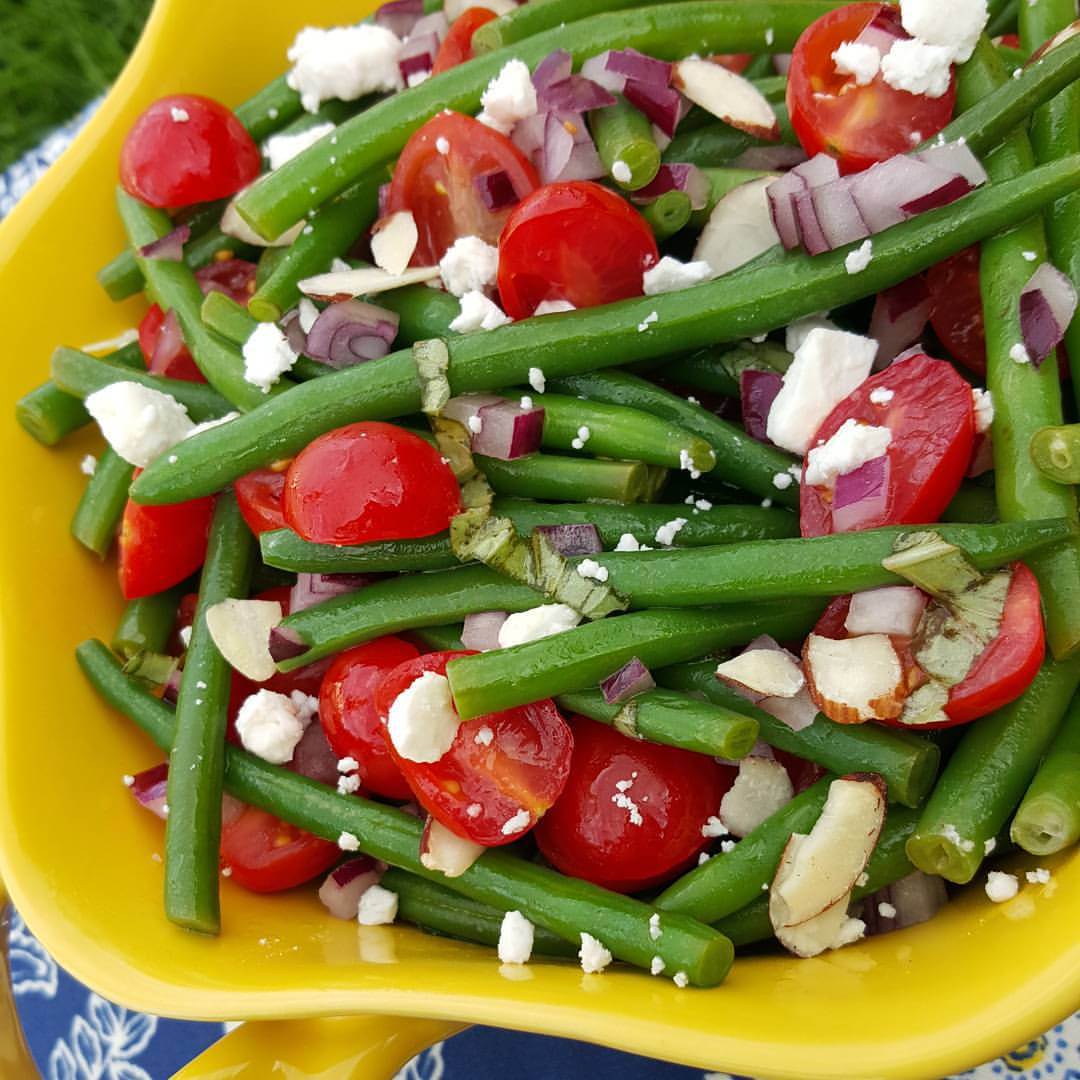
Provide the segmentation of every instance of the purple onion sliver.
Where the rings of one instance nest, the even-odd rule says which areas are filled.
[[[863,29],[855,39],[857,43],[871,46],[877,49],[882,56],[886,55],[897,40],[902,40],[908,37],[902,26],[899,13],[887,8],[878,12]]]
[[[780,53],[772,55],[772,65],[776,74],[783,76],[787,76],[791,66],[792,60],[792,53]]]
[[[847,183],[841,179],[810,189],[809,194],[818,222],[830,249],[834,249],[868,237],[870,232],[858,209]]]
[[[917,275],[877,294],[869,328],[869,336],[878,341],[879,346],[874,365],[877,370],[883,368],[903,350],[919,340],[933,311],[933,302],[923,276]]]
[[[902,204],[900,208],[905,214],[912,216],[947,205],[966,195],[973,188],[963,176],[954,174],[938,187]]]
[[[582,75],[606,89],[614,93],[622,93],[627,80],[626,76],[608,68],[608,59],[612,51],[609,50],[587,59],[583,64],[581,70]]]
[[[600,687],[606,704],[620,704],[641,693],[654,688],[656,684],[649,670],[639,658],[633,657],[622,668],[602,681]]]
[[[329,360],[331,355],[331,346],[338,331],[343,325],[353,328],[353,336],[373,336],[382,338],[388,346],[392,344],[397,332],[399,317],[397,313],[354,299],[330,303],[318,316],[307,333],[307,355],[314,359]]]
[[[139,256],[165,261],[181,261],[183,257],[183,246],[190,238],[191,230],[189,225],[183,224],[175,228],[164,236],[139,248]]]
[[[504,611],[490,611],[469,614],[465,616],[461,637],[462,644],[468,649],[484,652],[499,648],[499,631],[509,615]]]
[[[607,171],[600,158],[594,143],[589,139],[585,141],[576,141],[571,151],[570,157],[559,176],[559,180],[565,182],[580,180],[590,180],[597,179],[606,175]]]
[[[807,187],[815,187],[838,180],[840,176],[837,161],[829,155],[824,153],[819,153],[812,158],[794,167],[792,171],[804,181]]]
[[[472,435],[471,446],[473,452],[500,460],[514,460],[539,450],[543,429],[545,413],[542,408],[523,409],[518,402],[503,401],[498,403],[482,407],[477,414],[480,424],[480,430]]]
[[[354,574],[334,574],[300,573],[297,577],[297,583],[291,588],[289,609],[291,613],[307,609],[327,600],[349,594],[368,584],[369,578],[364,575]]]
[[[950,142],[939,146],[935,145],[918,152],[913,156],[926,163],[944,171],[961,175],[973,186],[979,186],[987,182],[988,176],[982,164],[966,144],[958,142]]]
[[[313,718],[296,746],[291,760],[288,765],[289,770],[329,786],[335,786],[339,775],[337,764],[338,758],[331,747],[318,720]]]
[[[439,38],[435,33],[429,32],[411,36],[403,48],[398,60],[398,66],[403,79],[407,82],[410,76],[432,70],[435,57],[439,49]]]
[[[744,151],[730,163],[732,167],[768,171],[783,171],[804,163],[807,159],[805,152],[799,147],[779,144],[769,146],[751,147]]]
[[[449,21],[444,11],[440,10],[422,16],[413,27],[409,36],[409,41],[422,34],[434,34],[440,43],[445,37],[449,29]]]
[[[1069,277],[1048,262],[1043,262],[1034,272],[1021,292],[1020,303],[1021,329],[1029,353],[1036,363],[1040,363],[1060,341],[1075,315],[1077,304],[1077,291]],[[1052,319],[1057,329],[1057,338],[1044,354],[1027,344],[1028,330],[1024,323],[1031,322],[1031,334],[1033,341],[1041,347],[1049,334],[1047,323]],[[1028,300],[1027,297],[1041,297],[1041,301]],[[1035,323],[1042,323],[1042,329],[1038,330]],[[1025,306],[1029,313],[1025,318]]]
[[[541,95],[552,85],[569,78],[572,72],[572,58],[569,52],[562,50],[556,50],[540,61],[532,75],[532,81],[537,94]]]
[[[378,216],[380,219],[387,216],[391,184],[388,182],[379,186],[378,191]]]
[[[842,532],[867,527],[868,523],[879,520],[886,510],[888,501],[888,479],[890,468],[888,455],[884,455],[867,462],[852,472],[837,477],[832,510],[833,532]]]
[[[517,204],[520,200],[509,175],[505,170],[495,170],[474,177],[473,184],[487,210],[496,213]]]
[[[820,254],[831,249],[815,208],[812,187],[793,195],[793,204],[803,246],[810,255]]]
[[[378,8],[374,15],[374,22],[378,25],[389,30],[400,38],[406,38],[423,15],[423,0],[390,0]]]
[[[710,187],[707,175],[697,166],[692,164],[674,163],[661,165],[656,176],[648,185],[632,193],[632,201],[640,203],[650,202],[669,191],[676,190],[686,193],[690,197],[692,210],[700,210],[706,205],[710,194]]]
[[[536,113],[519,121],[514,127],[511,138],[516,147],[535,165],[542,150],[544,142],[544,133],[546,122],[546,115],[542,113]]]
[[[570,523],[566,524],[537,526],[534,531],[545,537],[552,548],[561,555],[568,557],[596,554],[603,551],[603,543],[597,527],[590,523]]]
[[[301,655],[309,650],[309,645],[300,638],[296,631],[283,626],[277,626],[270,630],[268,646],[271,656],[276,663]]]
[[[681,115],[681,95],[670,86],[643,82],[629,78],[624,89],[624,96],[629,103],[640,110],[653,123],[669,137],[674,135]]]
[[[1034,367],[1038,368],[1054,349],[1064,336],[1064,330],[1055,319],[1053,311],[1044,293],[1038,289],[1021,292],[1019,303],[1019,311],[1021,334],[1024,346]]]
[[[356,919],[360,898],[365,891],[380,880],[381,874],[380,864],[362,855],[360,858],[350,860],[330,873],[318,891],[319,898],[332,915],[343,920],[352,920]],[[357,863],[357,869],[346,869]]]
[[[335,332],[330,342],[328,354],[324,360],[327,365],[339,370],[353,366],[357,364],[384,357],[390,350],[390,346],[385,337],[372,334],[350,325],[341,325]]]
[[[139,804],[164,820],[167,794],[168,762],[163,762],[153,767],[135,774],[130,789],[132,794]]]
[[[469,420],[477,415],[481,408],[508,400],[497,394],[476,393],[459,395],[449,399],[442,409],[442,416],[454,420],[469,429]]]
[[[363,855],[350,859],[335,868],[329,875],[338,886],[344,886],[348,884],[361,874],[377,871],[378,866],[375,860],[368,856]]]
[[[671,63],[661,61],[630,48],[618,50],[610,50],[606,55],[605,67],[609,71],[626,77],[639,83],[662,88],[670,85],[673,68]]]
[[[615,104],[616,99],[612,93],[584,76],[578,75],[571,76],[549,86],[543,91],[538,93],[538,103],[541,111],[556,110],[584,112]]]
[[[740,396],[742,411],[743,425],[748,435],[761,442],[772,445],[767,435],[767,422],[770,409],[783,384],[783,377],[778,372],[747,369],[740,372]]]
[[[170,674],[163,687],[162,700],[172,704],[177,703],[179,689],[182,673],[179,668],[175,668]]]
[[[545,183],[550,183],[559,179],[570,159],[574,144],[574,136],[555,112],[547,112],[545,118],[543,142],[537,165],[541,180]]]
[[[774,181],[766,187],[766,194],[774,226],[785,249],[790,250],[797,248],[801,242],[793,198],[795,194],[806,189],[806,181],[796,172],[792,171]]]

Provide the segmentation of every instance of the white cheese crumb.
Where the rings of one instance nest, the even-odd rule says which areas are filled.
[[[680,449],[680,469],[689,473],[692,479],[699,479],[702,473],[695,466],[694,461],[689,451],[684,448]]]
[[[538,304],[533,314],[534,317],[540,317],[545,315],[568,312],[577,310],[575,306],[568,301],[561,299],[545,299]]]
[[[244,749],[273,764],[284,764],[290,761],[307,725],[290,696],[265,689],[261,689],[245,699],[237,714],[235,726]]]
[[[524,410],[530,410],[534,408],[534,403],[533,398],[527,395],[522,395],[519,402],[520,407]]]
[[[881,55],[878,49],[872,45],[864,44],[854,41],[848,41],[842,43],[831,55],[838,73],[844,75],[853,75],[857,85],[866,85],[873,81],[880,68],[881,62]]]
[[[996,903],[1004,902],[1011,899],[1017,895],[1019,884],[1016,876],[1008,873],[997,871],[990,871],[987,876],[987,880],[985,884],[985,892],[989,899]]]
[[[585,558],[576,567],[577,573],[583,578],[595,580],[602,583],[607,581],[609,576],[609,570],[600,564],[596,560],[589,558]]]
[[[513,910],[505,913],[501,926],[497,949],[500,962],[514,964],[526,964],[530,959],[534,943],[534,925],[522,915],[520,911]]]
[[[468,416],[467,425],[470,431],[475,434],[481,433],[483,425],[482,418],[477,414]]]
[[[471,803],[466,809],[466,813],[469,818],[475,818],[479,816],[482,811],[482,806],[478,803]]]
[[[356,793],[362,784],[359,775],[353,774],[339,777],[337,785],[337,790],[339,794],[347,795]]]
[[[338,773],[345,774],[356,772],[359,768],[359,763],[357,759],[351,756],[347,756],[338,760],[337,765]]]
[[[274,322],[261,322],[252,332],[242,346],[245,381],[267,393],[283,374],[292,368],[298,357],[281,328]]]
[[[643,273],[643,290],[645,295],[649,296],[678,290],[698,284],[715,276],[708,262],[701,260],[684,263],[670,256],[663,256],[657,264]]]
[[[440,760],[451,747],[461,722],[455,708],[446,676],[430,671],[425,671],[397,696],[391,705],[386,722],[388,735],[397,753],[407,760],[428,763]]]
[[[934,45],[918,39],[896,40],[881,62],[881,73],[886,84],[898,90],[931,98],[940,98],[948,91],[951,81],[951,64],[955,57],[954,50],[948,46]]]
[[[488,746],[492,744],[494,737],[493,729],[487,725],[482,725],[477,731],[474,737],[474,741],[477,745]]]
[[[718,816],[709,816],[706,822],[701,828],[701,836],[708,838],[716,838],[728,836],[729,831]]]
[[[892,432],[886,427],[860,424],[850,417],[824,444],[810,449],[807,460],[805,483],[815,486],[827,486],[833,484],[838,476],[849,474],[868,462],[883,455],[892,441]]]
[[[791,474],[787,472],[773,474],[772,482],[773,486],[780,490],[786,490],[791,486],[794,480]]]
[[[90,477],[95,474],[98,462],[97,458],[91,454],[87,454],[82,459],[80,463],[80,470],[83,475]]]
[[[871,392],[869,396],[870,403],[877,405],[888,405],[893,399],[896,393],[890,389],[882,387],[876,387]]]
[[[184,648],[187,649],[190,645],[193,627],[189,625],[181,628],[178,635]]]
[[[673,977],[673,981],[676,986],[681,989],[686,988],[689,984],[689,978],[685,971],[677,971]]]
[[[500,832],[504,835],[509,836],[524,831],[531,824],[531,814],[523,808],[502,824]]]
[[[1022,256],[1026,261],[1033,262],[1037,260],[1038,254],[1034,251],[1026,250],[1022,252]]]
[[[612,954],[595,938],[586,932],[580,932],[581,944],[579,955],[582,969],[586,973],[601,973],[612,961]]]
[[[119,456],[132,465],[144,468],[184,438],[194,428],[186,409],[169,394],[129,381],[116,381],[90,394],[84,401],[86,409],[97,422],[105,439]]]
[[[344,830],[338,837],[337,844],[341,850],[350,852],[359,850],[359,839],[353,834]]]
[[[737,843],[733,840],[722,840],[720,845],[722,854],[726,854],[729,853],[735,849]]]
[[[902,0],[900,7],[902,25],[909,34],[927,43],[949,48],[955,55],[956,60],[962,62],[969,58],[988,20],[986,0],[949,0],[948,4],[937,0]]]
[[[871,262],[873,250],[872,240],[868,238],[857,248],[851,251],[845,258],[845,269],[848,274],[856,274],[866,269]]]
[[[398,63],[403,43],[388,29],[370,23],[326,29],[306,27],[298,33],[286,56],[294,64],[286,77],[288,86],[299,93],[303,109],[314,113],[323,101],[333,99],[352,101],[372,92],[397,90],[403,85]]]
[[[883,901],[878,904],[877,909],[879,914],[882,918],[895,919],[897,912],[895,906],[887,902]]]
[[[655,976],[662,974],[666,966],[665,961],[659,956],[654,956],[651,961],[650,968],[650,973]]]
[[[649,327],[657,322],[659,317],[657,312],[654,310],[647,315],[637,327],[638,332],[646,332],[649,328]]]
[[[632,171],[625,161],[618,159],[612,164],[611,175],[618,183],[629,183],[632,178]]]
[[[467,333],[483,330],[487,331],[506,325],[512,321],[504,311],[481,291],[473,290],[465,293],[460,299],[460,312],[449,324],[450,329],[460,333]]]
[[[272,135],[263,145],[263,151],[267,159],[271,170],[276,170],[334,130],[335,124],[322,122],[296,134],[287,134],[283,133]]]
[[[711,856],[709,852],[703,851],[699,853],[697,864],[699,866],[703,865],[710,860]]]
[[[860,873],[856,879],[855,885],[860,888],[864,887],[868,883],[869,879],[867,873],[864,871]]]
[[[687,518],[677,517],[674,519],[665,523],[658,528],[655,537],[657,543],[664,546],[669,546],[673,545],[676,535],[687,523]]]
[[[581,621],[581,615],[566,604],[544,604],[522,612],[512,613],[500,627],[498,635],[498,644],[500,648],[507,648],[536,640],[572,629]]]
[[[967,852],[971,852],[974,848],[974,841],[962,838],[953,824],[946,824],[941,831],[944,838],[956,846],[960,851]]]
[[[1031,358],[1025,346],[1021,343],[1016,343],[1010,348],[1009,353],[1010,358],[1015,362],[1019,364],[1031,364]]]
[[[996,838],[991,837],[984,842],[984,856],[989,856],[995,850],[997,842],[996,843]]]
[[[994,406],[991,392],[975,387],[972,391],[976,432],[981,434],[989,430],[994,419]]]
[[[649,917],[649,935],[652,940],[657,940],[661,937],[662,931],[660,925],[660,914],[655,912]]]
[[[530,367],[528,371],[528,381],[532,389],[538,393],[543,394],[546,386],[546,380],[543,371],[538,367]]]
[[[633,551],[637,551],[641,549],[641,545],[637,539],[630,533],[623,533],[620,537],[614,549],[616,552]]]
[[[643,818],[635,801],[622,791],[618,791],[611,796],[611,802],[621,809],[625,809],[628,813],[630,824],[640,827],[643,823]]]
[[[181,107],[173,106],[170,109],[170,115],[172,120],[177,123],[182,123],[187,122],[191,119],[189,113]]]
[[[134,783],[134,776],[130,774],[122,774],[122,783],[127,787],[132,787]]]
[[[439,154],[444,155],[448,155],[450,148],[449,142],[443,135],[436,138],[436,149]]]
[[[694,505],[696,511],[710,511],[713,507],[712,502],[704,498],[695,499]]]
[[[577,430],[576,438],[572,440],[572,446],[576,449],[582,449],[591,436],[591,431],[588,426],[582,425]]]
[[[1025,877],[1028,883],[1035,884],[1048,884],[1051,880],[1051,872],[1045,868],[1037,868],[1036,870],[1026,872]]]
[[[398,895],[376,883],[366,889],[360,897],[357,917],[360,925],[371,926],[392,924],[396,918],[398,907]]]
[[[478,117],[481,122],[505,134],[509,134],[515,124],[519,121],[535,114],[538,108],[536,92],[528,66],[519,59],[510,59],[489,83],[481,97],[482,110]]]
[[[440,272],[447,291],[460,298],[470,291],[483,292],[494,284],[497,276],[499,256],[498,249],[474,234],[457,238],[439,261]]]

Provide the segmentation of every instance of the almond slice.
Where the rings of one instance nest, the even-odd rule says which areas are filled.
[[[740,761],[738,776],[721,801],[719,815],[721,821],[731,834],[740,838],[748,835],[770,816],[789,802],[795,793],[786,769],[776,760],[751,755]]]
[[[715,275],[721,275],[740,267],[781,242],[772,220],[766,189],[777,177],[770,175],[746,182],[731,190],[718,201],[699,237],[693,253],[694,260],[707,262]]]
[[[422,865],[429,870],[442,872],[446,877],[457,877],[464,873],[484,852],[484,847],[459,836],[430,816],[426,823],[421,837],[420,858]]]
[[[413,284],[423,283],[438,278],[440,272],[438,266],[407,269],[396,276],[376,267],[368,267],[325,273],[301,280],[298,286],[301,292],[316,299],[330,301],[347,299],[362,295],[370,295]]]
[[[283,616],[281,604],[275,601],[240,599],[225,599],[206,610],[206,626],[214,643],[226,661],[240,674],[255,682],[264,682],[278,672],[269,648],[270,632],[280,623]]]
[[[726,123],[755,137],[770,141],[777,141],[781,135],[775,112],[765,97],[750,81],[718,64],[698,58],[689,58],[674,64],[673,84],[690,100]]]
[[[373,228],[370,245],[375,265],[393,276],[401,275],[406,270],[418,244],[418,230],[412,213],[408,211],[398,211],[377,222]]]
[[[805,678],[798,662],[785,651],[777,649],[759,648],[747,650],[717,667],[716,674],[722,681],[742,687],[760,696],[789,698],[793,697],[805,686]]]
[[[804,645],[804,667],[810,694],[822,712],[836,723],[860,723],[873,719],[891,719],[900,715],[908,691],[900,655],[887,635],[871,634],[845,639],[834,639],[811,634]]]

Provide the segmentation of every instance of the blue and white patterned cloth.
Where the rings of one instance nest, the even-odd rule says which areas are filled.
[[[39,1071],[46,1080],[165,1080],[213,1043],[233,1025],[175,1021],[132,1012],[106,1001],[62,970],[29,931],[17,914],[13,914],[9,935],[11,977],[22,1026]],[[425,1051],[400,1071],[397,1080],[506,1080],[506,1061],[514,1062],[513,1080],[728,1080],[723,1073],[706,1073],[568,1040],[476,1027]],[[1080,1080],[1080,1013],[1005,1057],[961,1075],[966,1080]],[[6,214],[62,152],[99,103],[93,103],[0,176],[0,218]]]

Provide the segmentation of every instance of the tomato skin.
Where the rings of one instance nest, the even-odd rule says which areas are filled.
[[[120,157],[120,179],[126,193],[154,207],[180,207],[230,196],[253,181],[261,172],[261,155],[257,145],[233,113],[217,101],[198,95],[183,94],[163,97],[151,104],[137,119],[125,138]],[[174,110],[188,118],[179,121],[174,118]]]
[[[935,333],[951,357],[966,368],[979,375],[986,376],[986,346],[979,276],[980,245],[973,245],[931,267],[927,274],[927,284],[935,304],[930,319]]]
[[[512,209],[488,210],[473,182],[478,176],[505,171],[519,201],[539,186],[539,178],[533,165],[508,137],[465,115],[444,111],[427,122],[411,136],[395,166],[387,198],[386,214],[407,210],[413,214],[420,238],[410,264],[425,267],[437,263],[457,238],[473,234],[494,246]],[[438,151],[441,139],[446,140],[447,154]]]
[[[971,388],[948,363],[919,353],[896,363],[866,380],[834,408],[815,435],[813,446],[828,439],[849,419],[890,428],[893,438],[886,452],[889,462],[888,496],[884,510],[859,523],[859,530],[885,525],[936,522],[957,491],[971,460],[975,435]],[[800,523],[803,537],[833,533],[831,491],[804,483],[800,490]],[[876,388],[892,390],[894,396],[886,406],[872,403],[869,396]]]
[[[838,75],[831,53],[842,43],[852,41],[875,19],[891,22],[901,38],[910,37],[902,30],[898,8],[883,3],[854,3],[839,7],[817,19],[802,33],[793,50],[786,95],[792,127],[809,157],[823,151],[837,158],[842,173],[853,173],[911,149],[916,132],[922,140],[938,133],[952,118],[956,93],[955,72],[945,95],[936,99],[895,89],[885,83],[880,71],[870,83],[859,87],[852,76]]]
[[[718,764],[706,755],[628,738],[609,727],[576,715],[573,719],[574,751],[569,777],[562,795],[536,828],[536,840],[546,859],[562,872],[622,893],[637,891],[663,882],[693,862],[710,841],[701,834],[708,817],[717,813],[723,795],[733,782],[738,770]],[[630,822],[631,810],[612,801],[621,794],[632,801],[642,819],[638,826]],[[633,781],[623,792],[615,785]]]
[[[481,7],[469,7],[452,24],[438,51],[433,64],[432,75],[439,74],[473,58],[472,36],[479,27],[496,18],[495,13],[489,9]]]
[[[387,798],[402,801],[412,798],[412,790],[391,756],[383,730],[383,721],[375,706],[375,691],[384,676],[395,667],[420,655],[413,645],[398,637],[386,636],[345,651],[335,658],[321,683],[319,713],[320,721],[332,748],[339,758],[352,757],[360,764],[359,772],[365,788]]]
[[[484,846],[497,846],[517,840],[536,823],[561,794],[569,773],[573,746],[572,733],[551,699],[479,717],[462,723],[449,750],[435,763],[418,763],[399,756],[384,725],[396,697],[425,672],[445,673],[448,662],[470,652],[435,652],[404,662],[385,675],[377,690],[375,700],[389,752],[403,774],[418,802],[437,820],[458,835]],[[502,828],[524,810],[528,812],[529,823],[506,834]]]
[[[251,891],[262,893],[278,892],[301,885],[326,871],[338,861],[342,853],[336,843],[317,837],[275,817],[262,809],[248,806],[235,820],[223,826],[220,851],[220,865],[230,870],[231,880]]]
[[[282,505],[286,479],[284,469],[260,468],[237,479],[234,483],[234,489],[241,514],[254,535],[258,537],[264,532],[287,528]]]
[[[499,242],[498,287],[503,309],[515,320],[531,316],[542,300],[567,300],[577,308],[592,307],[643,294],[642,274],[658,261],[659,255],[654,236],[642,217],[622,197],[591,181],[572,181],[546,185],[521,202],[510,216]]]
[[[428,536],[443,531],[460,508],[460,490],[453,473],[435,448],[410,432],[385,422],[361,422],[327,432],[310,443],[290,464],[286,477],[283,505],[285,522],[305,540],[339,545]]]

